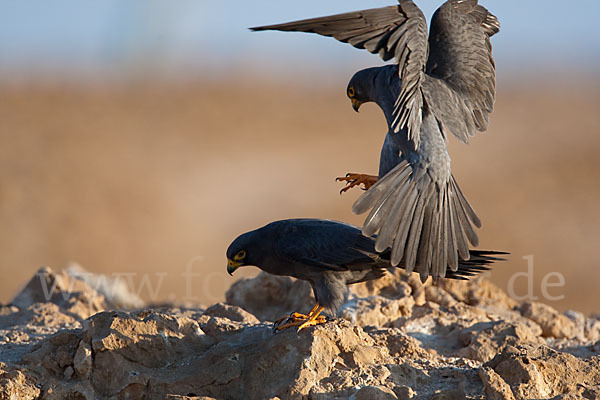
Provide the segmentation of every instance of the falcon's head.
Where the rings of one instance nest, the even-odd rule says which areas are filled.
[[[228,257],[227,267],[227,271],[231,276],[235,270],[240,267],[246,265],[244,261],[246,257],[246,253],[247,254],[245,250],[240,250],[240,251],[236,253],[232,257]]]
[[[375,77],[377,76],[378,68],[369,68],[357,72],[351,79],[348,84],[346,93],[352,104],[353,109],[357,112],[362,104],[373,101],[372,92],[375,82]]]
[[[227,271],[231,276],[235,270],[242,266],[248,265],[247,261],[248,253],[247,247],[249,243],[244,239],[242,235],[235,240],[229,247],[226,254],[227,256]]]
[[[261,242],[267,239],[262,233],[262,230],[257,230],[245,233],[239,236],[231,243],[226,252],[227,260],[227,272],[231,275],[240,267],[250,265],[258,266],[261,262],[262,247]]]

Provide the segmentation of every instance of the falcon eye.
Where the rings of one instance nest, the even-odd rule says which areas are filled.
[[[353,98],[355,95],[355,91],[353,87],[349,87],[347,91],[347,93],[348,97]]]
[[[234,260],[237,261],[244,259],[246,256],[246,252],[244,250],[240,250],[234,257]]]

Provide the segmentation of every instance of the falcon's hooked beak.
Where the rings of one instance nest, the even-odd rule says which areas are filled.
[[[234,273],[242,264],[241,262],[237,262],[230,259],[228,259],[227,268],[227,273],[228,271],[229,275],[233,275],[233,271]]]
[[[362,104],[362,102],[361,102],[355,98],[351,98],[352,108],[353,106],[354,111],[359,112],[359,109]]]

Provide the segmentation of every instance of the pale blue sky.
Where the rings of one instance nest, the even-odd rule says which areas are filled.
[[[268,32],[252,33],[246,29],[251,26],[395,4],[394,0],[306,0],[302,1],[258,0],[244,2],[195,0],[105,0],[101,1],[61,0],[3,0],[0,12],[0,79],[24,78],[29,79],[40,75],[68,79],[104,76],[123,77],[152,72],[167,77],[218,77],[225,71],[245,71],[257,74],[262,72],[285,78],[300,70],[321,72],[325,76],[336,72],[347,73],[361,67],[379,63],[376,57],[339,43],[332,39],[309,34]],[[600,10],[600,0],[580,0],[569,2],[554,0],[481,0],[481,4],[489,8],[501,21],[501,32],[492,39],[499,77],[517,74],[533,77],[545,71],[554,71],[574,75],[585,73],[598,76],[600,57],[600,25],[597,20]],[[416,0],[428,18],[442,1]]]

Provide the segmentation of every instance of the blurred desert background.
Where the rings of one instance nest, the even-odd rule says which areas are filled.
[[[376,173],[386,126],[380,110],[371,104],[354,113],[345,95],[346,82],[357,69],[382,64],[377,58],[330,39],[298,34],[248,32],[249,26],[390,4],[394,1],[309,1],[299,4],[259,1],[243,6],[186,1],[108,2],[91,6],[64,0],[50,6],[28,1],[6,5],[0,20],[0,236],[0,301],[6,303],[41,265],[61,269],[74,261],[93,273],[131,274],[141,296],[154,301],[188,301],[210,304],[221,300],[233,280],[258,273],[257,268],[244,268],[231,277],[225,272],[225,249],[237,235],[280,218],[313,217],[342,220],[360,225],[364,216],[353,215],[349,209],[361,191],[353,190],[340,196],[341,185],[333,179],[348,172]],[[528,3],[480,1],[501,19],[502,30],[493,40],[498,76],[497,101],[488,132],[476,136],[468,146],[449,138],[454,175],[483,222],[480,248],[509,251],[509,261],[495,265],[490,278],[505,290],[512,281],[517,296],[531,294],[561,310],[574,309],[590,314],[600,313],[600,263],[595,255],[600,238],[600,28],[590,20],[600,6],[591,1],[578,2],[578,21],[550,29],[543,22],[561,16],[554,1]],[[428,18],[440,2],[418,2]],[[526,16],[545,6],[536,23]],[[531,281],[526,278],[529,256],[533,256]]]

